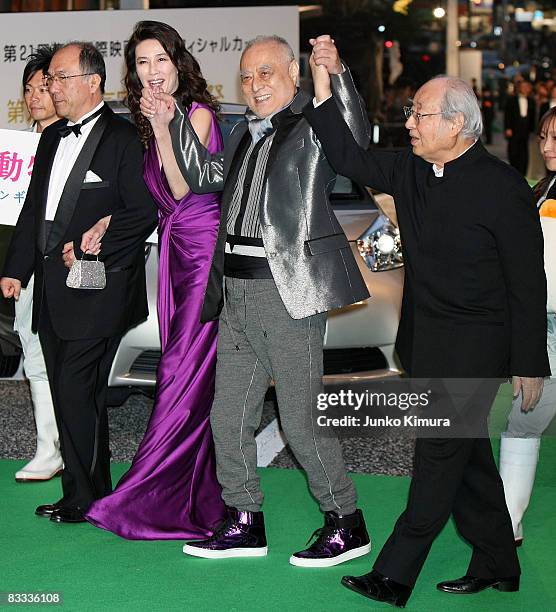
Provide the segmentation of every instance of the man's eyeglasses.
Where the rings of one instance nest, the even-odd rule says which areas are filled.
[[[60,74],[56,74],[52,75],[48,74],[45,75],[44,80],[49,88],[55,82],[59,83],[63,87],[68,79],[77,77],[90,76],[96,73],[81,73],[83,74],[68,75]]]
[[[408,106],[403,106],[403,110],[406,120],[413,116],[417,124],[418,124],[423,117],[445,114],[443,112],[429,113],[420,113],[416,112],[414,108]]]

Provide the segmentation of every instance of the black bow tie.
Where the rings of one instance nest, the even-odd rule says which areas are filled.
[[[69,134],[73,133],[77,136],[81,135],[81,127],[83,126],[97,117],[102,113],[104,109],[104,105],[94,113],[85,119],[80,123],[69,126],[68,125],[60,126],[58,129],[59,135],[63,138],[67,137]]]
[[[73,132],[78,137],[81,133],[80,129],[82,125],[81,123],[70,126],[60,126],[58,129],[59,133],[62,138],[64,138],[68,136]]]

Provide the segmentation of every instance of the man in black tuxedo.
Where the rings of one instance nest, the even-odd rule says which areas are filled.
[[[21,289],[35,273],[33,316],[33,330],[38,331],[46,362],[53,398],[65,468],[62,477],[63,496],[58,502],[37,507],[36,514],[57,522],[80,522],[92,501],[111,492],[106,396],[109,371],[120,339],[125,331],[147,317],[144,257],[144,241],[156,224],[156,207],[142,179],[143,154],[138,136],[132,124],[116,116],[103,102],[105,67],[101,54],[90,44],[73,42],[57,51],[51,60],[47,81],[58,115],[64,118],[45,129],[38,146],[33,173],[26,200],[15,229],[0,285],[4,296],[18,298]],[[66,265],[83,256],[79,247],[82,235],[100,219],[111,215],[111,221],[102,243],[101,259],[106,267],[107,286],[101,290],[70,289],[66,285],[68,270]]]
[[[522,394],[522,410],[532,409],[542,394],[543,378],[550,373],[546,348],[546,284],[543,266],[543,243],[538,213],[528,184],[514,169],[487,153],[480,141],[482,122],[477,99],[469,85],[459,78],[439,77],[424,84],[404,112],[412,146],[396,153],[359,148],[336,108],[330,88],[328,72],[311,57],[317,100],[303,111],[315,131],[332,166],[338,172],[394,196],[404,249],[405,275],[401,318],[396,345],[402,364],[410,376],[420,378],[493,380],[513,375],[514,395]],[[369,598],[403,607],[410,595],[433,542],[452,514],[459,532],[474,548],[465,577],[437,584],[439,591],[467,595],[490,587],[506,591],[518,591],[520,570],[510,519],[488,437],[487,420],[489,402],[475,403],[481,414],[477,424],[481,437],[455,438],[419,438],[416,443],[413,474],[407,505],[375,562],[373,571],[361,577],[345,576],[343,585]],[[464,381],[465,391],[475,383]]]
[[[510,96],[507,101],[504,116],[504,125],[505,133],[508,143],[508,162],[524,176],[527,171],[529,156],[529,137],[535,130],[536,119],[535,112],[535,103],[531,95],[531,84],[523,80],[516,85],[517,91],[516,95]]]

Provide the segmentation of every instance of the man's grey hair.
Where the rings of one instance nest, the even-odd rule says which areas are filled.
[[[439,75],[432,80],[442,79],[445,83],[446,87],[444,96],[440,104],[440,108],[444,118],[448,119],[454,115],[460,113],[463,115],[464,121],[462,132],[463,137],[469,139],[479,139],[482,133],[483,128],[482,115],[476,95],[470,85],[462,79],[443,75]]]
[[[295,59],[294,53],[289,43],[283,37],[276,35],[260,35],[246,42],[241,58],[251,47],[261,44],[266,44],[273,43],[278,45],[283,49],[285,62],[289,63]]]

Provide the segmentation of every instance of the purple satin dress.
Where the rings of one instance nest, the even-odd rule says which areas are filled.
[[[113,493],[93,503],[86,517],[92,524],[129,539],[194,539],[210,536],[210,527],[224,516],[224,508],[215,474],[214,450],[209,420],[209,414],[213,399],[216,356],[217,322],[200,323],[200,315],[218,229],[220,211],[218,194],[197,195],[190,191],[180,202],[174,199],[164,174],[159,167],[155,143],[152,139],[145,154],[144,179],[159,208],[159,244],[158,313],[161,337],[162,355],[158,370],[155,402],[149,424],[129,471],[122,477]],[[211,153],[223,148],[221,132],[214,118],[208,148]],[[193,103],[189,115],[202,104]]]

